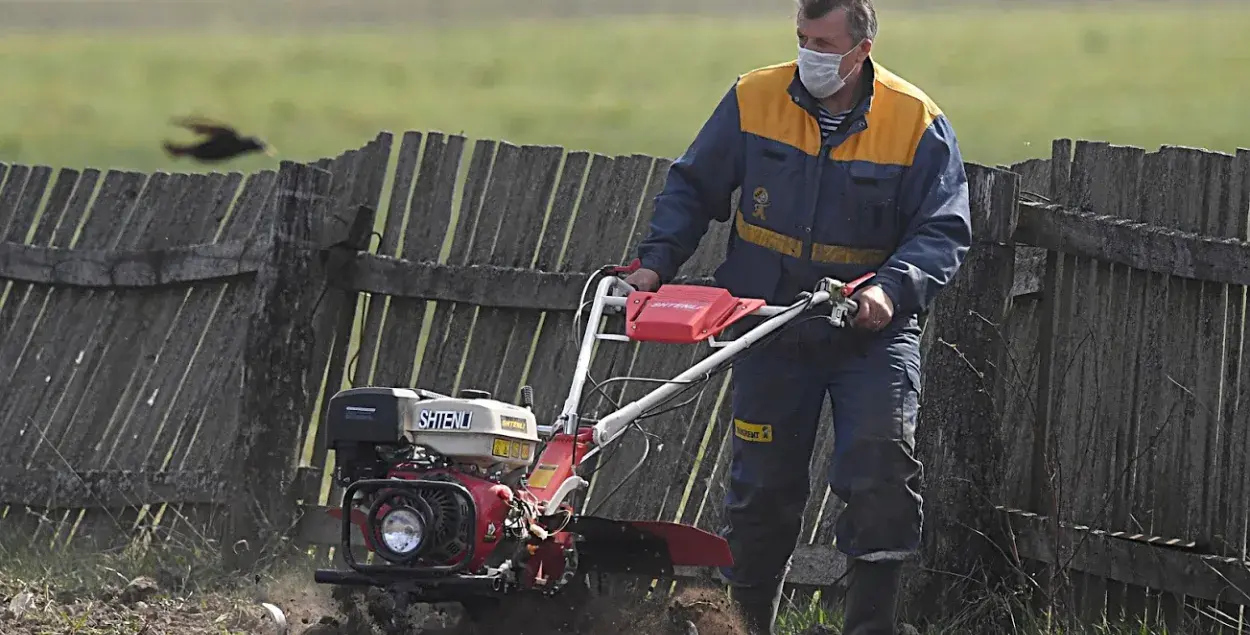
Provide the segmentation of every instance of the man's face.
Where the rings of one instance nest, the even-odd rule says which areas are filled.
[[[856,42],[850,34],[847,19],[846,10],[838,8],[817,19],[808,19],[799,14],[797,18],[797,36],[800,47],[819,52],[842,54],[846,55],[841,64],[839,74],[845,77],[857,69],[867,56],[871,48],[871,40]]]

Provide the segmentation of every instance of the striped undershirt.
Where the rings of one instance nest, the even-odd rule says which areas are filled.
[[[818,113],[818,122],[822,135],[822,139],[827,139],[842,123],[845,118],[850,112],[850,110],[843,111],[835,114],[830,112],[821,104]]]

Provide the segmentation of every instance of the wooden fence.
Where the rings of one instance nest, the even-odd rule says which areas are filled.
[[[71,532],[102,542],[180,523],[203,536],[225,536],[230,554],[289,533],[308,546],[338,542],[320,509],[338,499],[317,421],[327,396],[347,385],[419,386],[442,392],[475,387],[514,400],[524,384],[534,388],[538,418],[550,421],[562,402],[576,348],[572,312],[588,272],[627,259],[644,232],[670,160],[640,155],[612,156],[408,131],[394,149],[390,133],[334,159],[254,174],[174,175],[62,170],[46,192],[52,170],[8,165],[0,194],[0,281],[9,280],[0,309],[0,435],[17,441],[0,448],[0,504],[8,503],[4,521],[43,541],[68,540]],[[1040,567],[1045,594],[1081,616],[1162,614],[1171,623],[1221,610],[1236,625],[1250,585],[1246,538],[1250,428],[1240,401],[1244,287],[1250,280],[1246,230],[1250,157],[1163,148],[1156,152],[1060,141],[1053,158],[997,168],[968,164],[976,243],[960,276],[942,296],[925,332],[925,385],[919,446],[926,465],[927,528],[924,569],[912,589],[913,605],[942,614],[982,583]],[[729,455],[729,374],[713,381],[684,407],[649,421],[651,463],[608,499],[644,449],[641,436],[628,434],[593,480],[589,504],[606,516],[675,520],[716,530]],[[819,480],[834,440],[826,410],[792,583],[797,590],[831,587],[844,571],[830,544],[839,505]],[[604,341],[597,349],[591,376],[673,376],[709,350],[704,346],[650,346]],[[729,228],[716,223],[681,275],[704,279],[720,260]],[[636,398],[647,385],[614,383],[586,401],[601,413],[615,400]],[[224,533],[212,524],[224,508],[231,523]],[[1053,573],[1073,570],[1071,590]]]
[[[1071,576],[1072,605],[1083,615],[1146,616],[1201,632],[1245,632],[1250,622],[1250,559],[1247,552],[1247,526],[1250,516],[1250,374],[1242,369],[1246,288],[1250,280],[1246,225],[1250,217],[1250,150],[1233,155],[1166,146],[1155,152],[1097,142],[1057,141],[1050,159],[1028,161],[1010,168],[1021,175],[1023,195],[1015,241],[1052,250],[1043,254],[1041,294],[1035,303],[1016,302],[1001,331],[1012,347],[1004,372],[1016,387],[1004,400],[1011,459],[997,505],[1011,516],[1018,553],[1026,558],[1067,563],[1080,573]]]

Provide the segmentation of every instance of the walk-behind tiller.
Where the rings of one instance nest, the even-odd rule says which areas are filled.
[[[520,406],[502,402],[481,391],[462,390],[456,398],[420,389],[377,387],[353,388],[337,393],[328,404],[326,441],[336,458],[336,480],[344,489],[341,506],[329,512],[342,522],[340,552],[349,569],[322,569],[314,572],[317,583],[382,587],[406,603],[463,602],[527,592],[555,595],[581,572],[622,573],[651,577],[672,576],[676,567],[716,567],[732,565],[731,551],[722,537],[684,524],[654,521],[620,521],[580,514],[595,456],[627,430],[679,396],[727,369],[731,361],[757,342],[805,315],[843,326],[857,308],[850,294],[864,279],[847,284],[829,278],[788,306],[768,306],[763,300],[736,298],[722,288],[669,284],[654,292],[638,292],[618,277],[637,268],[637,260],[628,267],[607,266],[588,279],[579,306],[585,308],[585,289],[599,276],[567,397],[559,418],[550,426],[536,424],[531,388],[523,388]],[[581,404],[596,339],[687,344],[707,341],[715,352],[671,380],[653,380],[659,387],[595,421],[582,418]],[[767,318],[731,342],[715,340],[727,327],[750,314]],[[625,334],[600,332],[603,314],[625,312]],[[374,558],[369,564],[352,557],[352,526]]]

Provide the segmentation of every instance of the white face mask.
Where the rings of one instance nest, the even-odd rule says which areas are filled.
[[[833,95],[845,85],[845,80],[839,73],[840,66],[846,54],[824,53],[800,47],[798,54],[798,69],[801,82],[810,93],[819,100]]]

